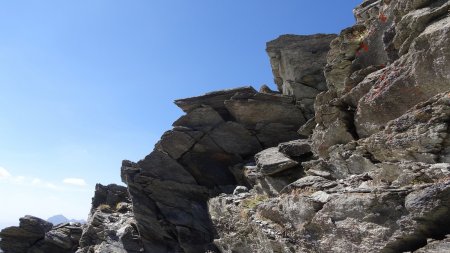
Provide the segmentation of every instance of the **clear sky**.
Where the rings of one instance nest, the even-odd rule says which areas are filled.
[[[229,0],[225,1],[205,0],[26,0],[0,2],[0,225],[15,222],[21,215],[30,214],[45,218],[57,214],[63,214],[70,218],[86,218],[95,184],[120,183],[120,166],[123,159],[137,161],[149,153],[161,135],[182,112],[173,103],[174,99],[203,94],[209,91],[252,84],[256,89],[262,84],[274,85],[268,58],[265,52],[265,43],[282,34],[338,33],[342,29],[355,23],[351,9],[361,2],[356,0]]]

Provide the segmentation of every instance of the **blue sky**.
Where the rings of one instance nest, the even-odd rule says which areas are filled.
[[[0,2],[0,207],[0,225],[13,222],[25,214],[37,215],[44,218],[61,213],[72,218],[86,218],[95,184],[120,183],[120,166],[123,159],[137,161],[149,153],[161,135],[182,112],[173,103],[174,99],[202,94],[209,91],[246,85],[252,85],[257,88],[262,84],[274,85],[268,58],[265,52],[265,43],[282,34],[338,33],[342,29],[354,23],[352,9],[362,1],[308,0],[246,0],[242,1],[184,0],[86,0],[68,1],[46,0],[15,0]]]

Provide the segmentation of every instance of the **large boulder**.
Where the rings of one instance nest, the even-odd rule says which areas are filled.
[[[262,151],[255,155],[256,164],[260,171],[265,175],[272,175],[292,168],[298,165],[298,163],[283,154],[284,153],[279,152],[277,147],[273,147]]]
[[[294,96],[309,120],[314,114],[314,107],[313,109],[314,100],[317,94],[327,89],[325,78],[323,72],[326,62],[326,56],[330,48],[330,42],[337,36],[333,34],[317,34],[313,35],[283,35],[276,39],[267,43],[266,50],[269,56],[275,83],[282,94]]]

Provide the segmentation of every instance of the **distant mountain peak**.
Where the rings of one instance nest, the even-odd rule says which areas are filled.
[[[59,215],[55,215],[48,218],[48,219],[46,220],[54,225],[59,225],[57,224],[72,222],[84,223],[87,221],[83,220],[69,219],[63,215],[61,214],[57,214]]]

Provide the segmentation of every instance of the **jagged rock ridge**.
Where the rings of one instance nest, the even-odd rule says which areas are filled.
[[[174,129],[166,132],[156,146],[154,151],[143,160],[136,163],[124,161],[122,169],[122,179],[127,183],[132,200],[135,215],[146,252],[195,252],[216,251],[213,241],[216,233],[207,209],[207,200],[223,192],[232,193],[236,186],[245,184],[242,165],[254,163],[253,155],[265,148],[271,147],[281,142],[301,138],[296,131],[305,120],[302,109],[297,106],[293,97],[270,93],[259,93],[250,86],[207,94],[193,98],[179,100],[175,103],[187,113],[174,123]],[[297,177],[284,174],[283,179],[291,183]]]
[[[213,92],[201,96],[174,101],[186,113],[173,123],[173,129],[164,133],[153,152],[137,163],[126,161],[122,163],[121,175],[129,190],[118,186],[98,186],[88,222],[83,228],[78,252],[184,252],[188,253],[213,252],[271,252],[445,252],[449,250],[450,220],[450,35],[450,0],[403,1],[399,0],[366,0],[354,10],[357,23],[341,32],[338,36],[321,34],[306,36],[284,35],[266,45],[278,92],[271,91],[264,85],[258,93],[252,86]],[[8,251],[17,241],[28,242],[10,231],[27,229],[23,228],[5,229],[0,234],[0,246],[6,253],[27,251]],[[39,224],[39,238],[47,238],[48,227]],[[25,250],[35,246],[22,243],[20,247]]]
[[[44,220],[31,216],[26,216],[20,219],[20,223],[18,227],[10,227],[3,229],[0,233],[0,248],[6,253],[39,253],[43,252],[48,253],[73,253],[78,247],[79,240],[81,236],[82,230],[80,223],[64,223],[54,226],[50,223]]]

